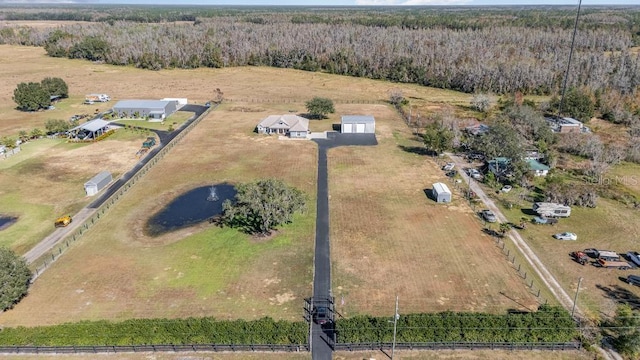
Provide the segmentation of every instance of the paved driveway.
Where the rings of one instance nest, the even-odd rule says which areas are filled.
[[[329,132],[326,139],[313,139],[318,145],[317,202],[316,237],[315,245],[313,295],[314,299],[327,299],[331,297],[331,265],[330,256],[329,223],[328,173],[327,164],[327,152],[330,148],[342,146],[369,146],[378,145],[374,134],[344,134]],[[312,359],[317,360],[328,360],[332,358],[332,348],[330,344],[331,331],[325,332],[320,325],[312,323]]]

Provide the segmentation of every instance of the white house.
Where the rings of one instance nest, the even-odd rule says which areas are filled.
[[[265,134],[276,134],[288,136],[292,138],[306,138],[309,133],[309,120],[300,116],[289,114],[284,115],[271,115],[261,121],[256,128],[258,133]]]

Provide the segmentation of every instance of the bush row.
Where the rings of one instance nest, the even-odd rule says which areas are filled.
[[[576,325],[569,314],[561,308],[543,305],[537,312],[521,313],[513,313],[502,315],[475,313],[461,313],[447,312],[428,314],[416,314],[402,315],[397,322],[396,341],[399,343],[448,342],[570,342],[578,336]],[[358,316],[353,318],[336,320],[336,335],[338,343],[381,342],[389,343],[393,341],[393,322],[387,317]]]
[[[307,343],[308,324],[301,322],[275,321],[270,318],[249,321],[243,320],[223,321],[212,318],[189,318],[187,319],[133,319],[120,322],[98,321],[86,321],[52,326],[5,328],[0,331],[0,346],[71,346],[134,345],[235,344],[271,344],[282,345]]]

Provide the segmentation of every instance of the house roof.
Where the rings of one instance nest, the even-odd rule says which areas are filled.
[[[102,171],[85,183],[85,186],[90,185],[97,185],[103,181],[103,180],[107,179],[111,180],[111,176],[110,172],[106,171]]]
[[[69,131],[71,131],[79,129],[83,129],[89,131],[94,132],[107,126],[111,123],[102,119],[95,119],[75,127]]]
[[[341,122],[344,123],[365,123],[375,124],[375,119],[373,116],[369,115],[343,115],[341,118]]]
[[[442,193],[447,193],[451,194],[451,192],[445,183],[434,183],[432,186],[433,190],[437,193],[439,194]]]
[[[526,160],[528,164],[530,169],[536,171],[541,171],[550,170],[550,167],[541,163],[538,161],[534,159],[528,159]]]
[[[288,114],[283,115],[271,115],[261,121],[258,126],[265,128],[278,128],[287,129],[290,131],[308,131],[308,124],[309,120],[305,118],[296,115]]]
[[[164,109],[169,102],[175,102],[173,101],[151,100],[120,100],[113,108],[131,108],[136,109],[140,108],[155,109]]]

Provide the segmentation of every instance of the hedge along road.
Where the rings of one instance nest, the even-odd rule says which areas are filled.
[[[322,301],[327,301],[331,296],[331,271],[329,229],[329,209],[327,152],[330,148],[342,146],[369,146],[378,145],[374,134],[341,134],[333,132],[329,132],[326,139],[314,139],[318,146],[317,201],[316,236],[315,242],[314,263],[313,298]],[[332,356],[332,341],[329,337],[331,332],[325,332],[321,325],[311,322],[311,347],[313,360],[330,360]]]
[[[73,232],[87,220],[91,218],[97,210],[101,206],[135,175],[167,145],[177,136],[185,130],[188,126],[199,118],[210,107],[199,105],[185,105],[178,111],[195,112],[194,116],[184,123],[181,127],[170,133],[163,131],[155,131],[159,138],[159,145],[152,150],[128,172],[126,173],[108,187],[98,198],[74,215],[72,224],[66,227],[57,229],[51,234],[37,244],[23,256],[29,265],[43,256],[69,234]]]

